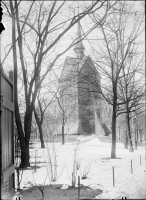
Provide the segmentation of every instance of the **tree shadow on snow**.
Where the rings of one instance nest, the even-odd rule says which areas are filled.
[[[48,194],[52,200],[59,199],[61,198],[59,197],[63,197],[60,199],[64,199],[64,197],[68,197],[68,199],[73,200],[74,198],[74,200],[78,199],[78,189],[77,187],[71,188],[73,187],[68,187],[70,188],[65,190],[61,189],[62,185],[63,184],[55,184],[53,185],[46,185],[45,188],[44,193],[47,200]],[[99,189],[94,189],[88,186],[81,185],[80,188],[80,199],[82,200],[89,199],[87,200],[94,199],[96,195],[97,196],[103,193],[103,190]],[[32,187],[21,189],[20,193],[25,197],[25,195],[27,195],[31,193],[33,193],[33,197],[35,194],[39,195],[36,192],[36,189],[39,193],[37,186],[32,186]]]
[[[101,160],[106,160],[119,159],[123,159],[119,157],[114,158],[108,157],[104,157],[106,158],[101,158]]]

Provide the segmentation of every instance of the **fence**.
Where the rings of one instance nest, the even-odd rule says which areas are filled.
[[[11,70],[9,73],[9,78],[2,70],[1,83],[1,87],[2,91],[1,98],[1,119],[0,117],[1,123],[1,158],[2,162],[1,171],[2,175],[1,182],[1,199],[12,199],[15,191],[15,178],[14,174],[15,170],[14,157],[14,100],[13,89],[14,91],[13,82],[13,73]]]

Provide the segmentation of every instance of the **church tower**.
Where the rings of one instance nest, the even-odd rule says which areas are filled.
[[[84,50],[85,50],[84,46],[82,42],[82,38],[81,29],[80,20],[77,25],[77,39],[76,37],[77,42],[76,40],[77,43],[74,47],[75,55],[76,53],[76,58],[81,59],[83,58],[84,54]]]
[[[96,134],[100,133],[102,128],[94,107],[95,107],[95,103],[99,98],[99,94],[97,86],[95,88],[87,82],[85,81],[84,77],[88,77],[95,81],[100,85],[100,76],[90,56],[86,56],[84,53],[85,49],[82,40],[81,26],[80,21],[77,23],[76,42],[74,46],[75,57],[71,57],[67,56],[64,63],[61,75],[59,80],[60,88],[60,93],[62,97],[62,102],[64,102],[64,108],[67,121],[65,125],[65,134],[86,134],[86,135],[94,133]],[[92,90],[95,92],[92,94]]]

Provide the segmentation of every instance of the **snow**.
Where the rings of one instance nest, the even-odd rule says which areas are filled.
[[[35,162],[35,156],[37,152],[37,161],[37,165],[41,167],[37,169],[35,173],[31,168],[23,171],[22,181],[20,185],[21,189],[20,192],[25,200],[41,199],[41,194],[38,187],[32,187],[32,185],[46,184],[45,193],[45,200],[55,200],[59,199],[66,200],[77,199],[77,184],[75,189],[62,190],[59,188],[68,188],[67,185],[71,185],[71,175],[73,167],[73,162],[75,150],[77,150],[76,154],[76,158],[80,161],[80,168],[79,172],[78,172],[81,176],[83,168],[91,163],[90,173],[87,175],[87,179],[81,179],[80,183],[89,189],[83,188],[86,191],[83,196],[91,194],[92,198],[97,199],[121,199],[126,197],[128,199],[146,199],[145,164],[145,147],[138,147],[138,149],[131,153],[126,149],[124,149],[122,143],[117,143],[116,155],[116,159],[110,159],[111,149],[111,143],[102,142],[95,136],[80,137],[80,142],[68,143],[61,145],[61,143],[55,143],[55,147],[57,155],[58,172],[60,175],[56,182],[50,182],[47,173],[46,165],[45,160],[48,160],[48,149],[40,149],[40,144],[36,144],[35,148],[30,150],[31,159],[30,159],[32,167]],[[52,155],[52,144],[47,144],[47,146],[50,150],[50,154]],[[113,168],[114,166],[115,182],[115,188],[113,185]],[[132,163],[133,173],[131,173],[131,159]],[[140,163],[140,154],[141,156],[141,166]],[[81,193],[82,195],[82,186],[81,188]]]

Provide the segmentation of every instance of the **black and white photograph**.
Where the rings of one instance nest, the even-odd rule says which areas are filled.
[[[87,1],[59,0],[2,0],[0,4],[0,125],[0,200],[81,200],[104,199],[108,200],[125,199],[146,199],[146,115],[145,108],[146,104],[145,71],[145,1],[123,0],[91,0]]]

